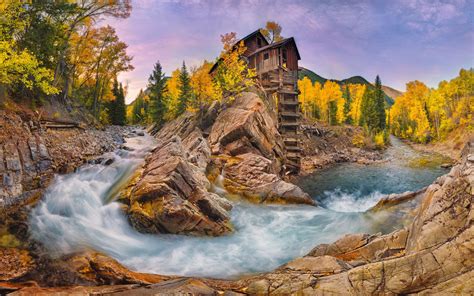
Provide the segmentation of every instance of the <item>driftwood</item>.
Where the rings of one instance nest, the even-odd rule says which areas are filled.
[[[78,122],[66,120],[52,119],[48,119],[44,118],[40,120],[40,122],[41,126],[45,128],[58,129],[77,128],[82,128],[80,123]]]
[[[322,129],[312,125],[301,125],[301,127],[300,127],[302,132],[308,135],[315,135],[320,137],[324,135],[326,132],[326,131]]]

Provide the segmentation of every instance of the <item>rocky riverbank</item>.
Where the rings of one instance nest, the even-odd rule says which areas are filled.
[[[364,135],[362,128],[353,126],[326,126],[314,123],[308,123],[302,126],[302,137],[303,155],[301,173],[303,175],[309,174],[317,170],[324,169],[337,163],[350,162],[354,162],[362,164],[370,164],[383,161],[383,150],[376,149],[371,140]]]
[[[184,293],[207,295],[223,294],[228,295],[265,295],[269,294],[282,295],[294,294],[317,295],[335,294],[360,295],[385,295],[408,294],[430,295],[435,294],[472,294],[474,285],[473,279],[474,253],[472,244],[474,237],[473,217],[474,181],[474,143],[470,143],[464,150],[460,164],[452,168],[450,173],[439,178],[423,192],[418,192],[422,199],[412,223],[407,227],[385,235],[354,234],[345,236],[333,243],[318,245],[305,256],[291,261],[272,272],[235,281],[228,281],[192,278],[168,278],[129,272],[115,261],[99,255],[85,254],[75,257],[74,261],[81,264],[68,265],[71,276],[87,278],[91,284],[108,284],[108,286],[90,287],[78,286],[74,287],[40,288],[32,282],[24,283],[8,283],[0,284],[4,291],[16,291],[11,295],[30,295],[34,293],[75,293],[82,295],[101,293],[120,295],[180,294]],[[28,254],[15,254],[20,262]]]
[[[62,174],[71,172],[88,161],[119,146],[123,141],[123,134],[130,132],[126,129],[118,127],[113,127],[103,130],[91,128],[72,127],[60,128],[45,127],[40,121],[21,113],[0,110],[0,247],[29,247],[27,222],[29,211],[40,199],[44,191],[52,181],[55,174]],[[20,250],[18,254],[23,254],[24,250]],[[22,255],[21,258],[28,258]],[[4,260],[3,255],[0,260]]]
[[[451,165],[454,163],[459,162],[462,152],[465,143],[474,141],[474,132],[465,126],[462,126],[450,132],[448,136],[444,140],[436,141],[431,142],[426,144],[415,143],[408,140],[405,140],[406,143],[410,145],[414,149],[420,151],[431,153],[437,153],[446,157],[452,160],[452,163],[447,162],[445,166]]]
[[[23,119],[17,114],[10,112],[0,111],[0,176],[0,207],[4,208],[15,205],[27,199],[37,191],[47,187],[55,173],[69,173],[88,160],[103,153],[114,149],[123,142],[123,129],[118,127],[112,127],[105,130],[77,128],[44,128],[39,121]]]

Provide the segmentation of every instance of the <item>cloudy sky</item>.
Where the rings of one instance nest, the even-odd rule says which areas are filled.
[[[140,89],[145,87],[154,63],[159,60],[167,74],[180,66],[184,59],[189,66],[199,65],[203,59],[214,60],[221,50],[220,34],[233,31],[241,37],[265,25],[267,20],[277,21],[283,28],[282,36],[295,37],[302,59],[299,63],[326,78],[341,79],[359,74],[372,81],[378,73],[385,84],[404,91],[407,80],[420,80],[433,87],[441,80],[455,77],[460,68],[474,67],[474,0],[401,0],[379,1],[279,0],[182,0],[134,0],[132,15],[126,20],[107,20],[116,29],[119,37],[129,45],[128,52],[134,57],[133,63],[135,70],[121,75],[120,79],[129,85],[128,103],[134,98]]]

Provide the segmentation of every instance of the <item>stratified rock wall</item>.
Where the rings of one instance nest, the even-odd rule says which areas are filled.
[[[39,190],[46,188],[55,173],[67,173],[72,171],[90,158],[112,150],[121,139],[120,131],[111,129],[107,131],[91,129],[86,130],[77,128],[67,129],[42,129],[38,122],[25,121],[19,116],[10,112],[0,111],[0,211],[9,207],[21,205],[40,196]]]

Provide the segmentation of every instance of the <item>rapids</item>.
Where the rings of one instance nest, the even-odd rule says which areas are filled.
[[[30,229],[32,238],[41,242],[56,256],[86,249],[93,249],[107,254],[133,270],[151,273],[222,278],[234,278],[251,273],[269,271],[294,258],[305,254],[316,245],[333,241],[345,234],[360,232],[372,233],[393,231],[404,223],[398,211],[373,213],[365,212],[384,194],[415,190],[427,185],[446,171],[439,168],[440,161],[435,156],[415,151],[395,138],[391,138],[393,146],[386,151],[386,162],[369,166],[353,164],[343,164],[297,180],[298,184],[320,203],[320,207],[301,206],[257,205],[233,199],[234,207],[231,212],[231,220],[235,228],[234,234],[221,237],[193,237],[177,235],[150,235],[138,233],[129,224],[120,204],[112,199],[143,162],[145,157],[155,143],[152,137],[129,137],[124,145],[132,149],[120,149],[103,157],[115,159],[109,166],[102,163],[87,165],[72,174],[57,177],[41,201],[32,212],[30,219]],[[215,183],[217,193],[225,195],[225,190]]]

